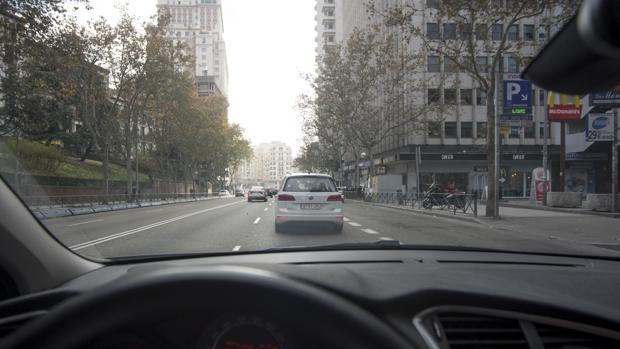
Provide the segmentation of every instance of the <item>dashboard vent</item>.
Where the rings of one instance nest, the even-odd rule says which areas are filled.
[[[450,349],[529,349],[527,340],[518,320],[466,313],[450,312],[438,313],[437,318],[441,326],[448,345]]]
[[[574,348],[585,349],[615,349],[620,348],[620,341],[575,330],[536,323],[534,324],[545,349],[570,349]]]
[[[17,330],[31,321],[36,319],[48,313],[46,311],[35,311],[4,318],[0,318],[0,342],[9,335]]]

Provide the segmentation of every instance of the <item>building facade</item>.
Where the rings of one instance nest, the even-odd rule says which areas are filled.
[[[293,160],[291,147],[284,143],[280,142],[272,142],[270,143],[263,143],[253,148],[254,156],[251,160],[243,161],[237,170],[236,179],[237,183],[243,184],[245,186],[259,185],[271,187],[277,187],[284,176],[292,171],[292,164]]]
[[[315,41],[316,45],[316,56],[319,57],[323,55],[326,47],[330,46],[342,41],[343,37],[343,14],[347,12],[341,7],[345,4],[345,0],[315,0],[315,16],[316,24],[315,29],[316,33],[316,37]]]
[[[186,69],[195,77],[199,93],[203,95],[218,93],[226,96],[228,91],[228,71],[225,41],[223,37],[224,27],[221,0],[158,0],[157,6],[160,11],[166,11],[170,16],[170,21],[168,33],[168,37],[176,42],[181,41],[186,43],[194,60]]]
[[[362,158],[356,166],[354,158],[360,158],[351,154],[345,157],[344,174],[348,186],[371,186],[374,191],[423,190],[434,180],[444,186],[450,182],[455,183],[458,190],[483,193],[488,184],[487,153],[487,105],[486,94],[479,87],[478,82],[467,73],[454,69],[446,58],[426,53],[420,38],[412,39],[409,49],[424,55],[426,59],[425,67],[418,72],[420,80],[424,82],[424,89],[418,104],[441,103],[452,105],[449,110],[433,117],[437,121],[427,122],[425,126],[405,124],[391,131],[373,151],[374,158]],[[542,166],[542,152],[547,92],[533,85],[532,90],[532,121],[506,127],[502,129],[500,163],[501,193],[502,197],[530,197],[532,185],[532,170]],[[519,74],[524,67],[523,61],[515,57],[533,57],[541,41],[545,41],[549,29],[542,32],[544,16],[522,19],[509,28],[489,27],[489,36],[474,38],[491,44],[498,39],[497,33],[507,32],[507,40],[520,43],[518,52],[503,57],[501,80],[520,80]],[[395,5],[412,4],[418,9],[412,23],[415,28],[423,28],[426,38],[436,37],[438,41],[458,35],[456,24],[443,22],[437,19],[436,1],[422,0],[370,0],[373,7],[380,11]],[[340,6],[334,6],[334,17],[343,19],[341,37],[345,40],[355,28],[363,28],[370,24],[381,24],[382,17],[368,13],[368,1],[341,0]],[[558,186],[557,176],[559,163],[560,123],[551,123],[549,139],[550,165]],[[368,177],[371,167],[375,168],[373,179]],[[503,92],[500,81],[499,104]],[[322,18],[317,15],[317,28]],[[480,56],[480,60],[493,58]],[[500,103],[499,110],[504,109]]]

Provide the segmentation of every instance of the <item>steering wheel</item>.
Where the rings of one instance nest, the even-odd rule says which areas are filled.
[[[219,309],[250,311],[261,310],[285,321],[289,326],[311,334],[320,341],[340,348],[378,348],[409,349],[414,346],[374,315],[345,299],[311,285],[256,268],[233,266],[204,267],[175,267],[147,272],[135,271],[101,288],[79,295],[55,308],[46,316],[27,325],[9,337],[0,345],[0,349],[17,348],[65,349],[76,348],[99,335],[120,327],[135,324],[140,324],[153,318],[199,310],[207,312]]]

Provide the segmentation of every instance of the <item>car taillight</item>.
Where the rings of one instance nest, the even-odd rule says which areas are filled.
[[[341,202],[343,201],[343,197],[340,195],[329,195],[327,199],[328,202],[341,201]]]
[[[293,195],[285,194],[281,194],[277,195],[277,200],[280,201],[295,201],[295,197]]]

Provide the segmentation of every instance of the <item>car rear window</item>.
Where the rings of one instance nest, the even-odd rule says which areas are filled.
[[[284,186],[283,191],[288,192],[336,192],[336,187],[332,179],[327,177],[305,176],[307,177],[292,177],[288,178]]]

